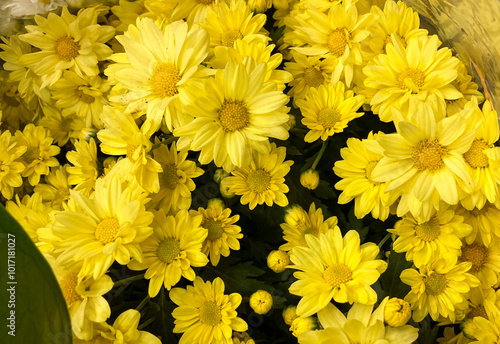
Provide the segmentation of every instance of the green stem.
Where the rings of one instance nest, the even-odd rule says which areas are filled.
[[[140,325],[139,325],[137,329],[140,330],[141,330],[150,324],[154,321],[156,320],[154,316],[153,318],[148,319],[148,320]]]
[[[328,144],[328,141],[324,141],[320,150],[314,162],[313,163],[311,168],[314,170],[315,170],[325,151]]]
[[[153,145],[151,149],[152,150],[159,148],[162,145],[166,145],[171,143],[177,140],[179,138],[173,136],[165,140],[160,142]]]
[[[140,274],[142,275],[138,275],[127,278],[114,282],[114,287],[120,286],[123,285],[128,284],[134,281],[143,279],[144,278],[144,274]]]
[[[379,242],[378,246],[380,250],[385,243],[391,236],[393,234],[389,233]]]
[[[140,311],[144,306],[150,299],[150,297],[151,296],[147,295],[136,308],[137,311]]]

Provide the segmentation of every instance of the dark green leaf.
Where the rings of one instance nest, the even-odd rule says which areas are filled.
[[[387,270],[381,275],[380,279],[383,289],[387,294],[387,296],[393,297],[404,298],[411,288],[400,280],[400,275],[402,271],[406,269],[411,267],[413,263],[406,260],[405,253],[396,253],[391,249],[389,257],[388,266]]]
[[[314,191],[315,196],[322,199],[332,199],[338,197],[333,189],[333,188],[328,182],[324,180],[320,180],[320,182],[318,186]]]

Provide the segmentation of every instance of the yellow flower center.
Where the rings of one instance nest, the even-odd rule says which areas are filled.
[[[246,180],[249,190],[259,194],[269,189],[271,184],[271,175],[266,171],[262,169],[251,171],[248,175]]]
[[[372,172],[376,165],[377,165],[378,161],[371,161],[373,162],[369,162],[365,169],[365,175],[369,182],[375,185],[377,185],[382,184],[379,182],[374,182],[371,177]]]
[[[35,160],[40,158],[40,151],[38,147],[28,147],[26,151],[23,155],[24,160],[29,163],[30,163]]]
[[[440,225],[437,217],[433,216],[430,220],[421,224],[418,224],[415,228],[415,234],[422,240],[426,242],[430,242],[433,241],[438,238],[438,237],[440,233]]]
[[[479,272],[488,258],[488,251],[487,247],[479,243],[475,243],[470,245],[466,245],[462,250],[462,254],[460,258],[461,261],[471,262],[472,266],[469,272],[475,273]]]
[[[94,343],[97,344],[112,344],[116,341],[108,339],[101,336],[100,336],[96,338]]]
[[[320,111],[317,116],[317,121],[323,128],[328,129],[333,128],[335,125],[340,119],[340,114],[338,111],[331,109],[327,108]]]
[[[336,288],[349,281],[352,279],[352,272],[346,264],[340,263],[336,263],[328,267],[327,267],[323,273],[323,277],[325,281],[333,287]]]
[[[420,88],[424,85],[425,77],[424,73],[417,69],[409,68],[402,72],[398,74],[398,85],[401,89],[405,89],[410,90],[414,93],[418,93],[419,88]]]
[[[243,101],[232,101],[224,100],[223,104],[219,110],[219,116],[218,118],[221,125],[226,131],[232,131],[239,130],[247,126],[249,119],[249,114],[245,105]]]
[[[89,104],[93,103],[95,100],[95,98],[94,97],[83,92],[82,90],[78,89],[76,90],[75,91],[75,95],[81,102]]]
[[[57,39],[55,49],[57,54],[60,60],[66,61],[68,62],[78,56],[78,52],[80,48],[79,44],[74,41],[74,39],[68,36]]]
[[[167,238],[159,244],[157,251],[158,258],[167,264],[172,263],[179,255],[181,251],[180,245],[180,241],[174,238]]]
[[[216,302],[212,301],[206,301],[201,305],[200,310],[200,322],[209,326],[215,326],[219,325],[222,320],[221,308]]]
[[[339,57],[343,56],[344,53],[347,45],[347,38],[346,33],[344,28],[340,28],[342,29],[336,29],[328,35],[327,40],[327,47],[332,55]]]
[[[480,306],[476,307],[472,307],[468,314],[467,313],[467,318],[472,319],[475,317],[479,316],[485,318],[485,319],[489,319],[489,318],[485,310],[484,306]]]
[[[134,153],[139,146],[140,145],[136,145],[128,144],[127,147],[126,156],[133,164],[136,160],[133,157]]]
[[[430,295],[437,295],[443,292],[446,287],[447,283],[446,276],[442,274],[437,273],[433,273],[429,276],[424,278],[424,284],[426,288],[426,293]]]
[[[164,64],[157,68],[153,73],[150,79],[151,86],[154,93],[156,96],[163,98],[171,97],[178,93],[177,84],[181,79],[178,71],[174,65],[169,63],[170,64]]]
[[[319,229],[314,227],[308,227],[303,231],[302,236],[300,239],[300,243],[305,246],[307,246],[307,242],[305,240],[305,235],[307,234],[311,234],[317,237],[318,237],[319,233]]]
[[[229,47],[233,47],[233,43],[238,39],[242,38],[244,36],[237,30],[230,30],[228,31],[223,33],[221,37],[221,44],[224,46]]]
[[[169,189],[174,190],[177,186],[179,182],[179,178],[177,174],[177,167],[173,164],[168,164],[164,166],[163,167],[162,177],[163,179],[164,185]]]
[[[309,67],[304,70],[304,76],[305,84],[310,87],[317,87],[323,84],[323,83],[325,79],[321,71],[314,67]]]
[[[432,140],[427,139],[422,141],[418,142],[413,151],[412,158],[417,169],[421,171],[426,170],[433,172],[437,171],[441,169],[445,166],[443,158],[448,155],[448,149],[440,145],[436,139]]]
[[[212,218],[207,218],[202,222],[201,227],[206,228],[208,231],[207,240],[213,241],[218,239],[221,238],[224,231],[222,223],[220,220],[215,220]]]
[[[489,165],[488,157],[483,153],[484,149],[492,147],[482,140],[474,139],[470,148],[467,152],[463,154],[464,159],[470,166],[474,168],[483,167],[488,167]]]
[[[76,288],[78,282],[77,271],[70,271],[65,274],[60,282],[60,287],[62,291],[65,300],[68,306],[81,299],[81,296],[77,293]]]
[[[112,242],[115,240],[116,236],[120,229],[120,224],[117,218],[113,217],[114,218],[103,219],[98,225],[95,232],[95,238],[104,245]]]

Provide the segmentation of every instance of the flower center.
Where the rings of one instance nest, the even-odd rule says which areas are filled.
[[[128,144],[127,147],[126,157],[133,163],[136,161],[133,157],[134,154],[136,150],[139,146],[140,145],[136,145]]]
[[[376,165],[377,165],[378,161],[371,161],[373,162],[369,162],[365,169],[365,175],[369,182],[373,183],[371,184],[378,185],[382,183],[378,182],[374,182],[371,177],[372,172]]]
[[[205,301],[200,308],[200,322],[209,326],[215,326],[219,325],[222,319],[221,311],[221,307],[217,303],[213,301]]]
[[[437,295],[443,292],[446,287],[447,282],[446,277],[445,275],[437,273],[433,273],[429,276],[424,278],[424,282],[426,289],[426,293],[430,295]]]
[[[413,151],[412,158],[416,167],[421,171],[424,170],[429,170],[432,172],[438,171],[445,166],[443,158],[448,155],[448,149],[440,145],[436,139],[432,140],[427,139],[422,141],[418,142]]]
[[[433,216],[430,220],[421,224],[418,224],[415,228],[415,232],[418,237],[422,240],[426,242],[430,242],[438,238],[438,237],[440,233],[440,225],[438,220],[436,216]]]
[[[304,79],[307,86],[312,87],[317,87],[323,84],[323,83],[325,79],[321,72],[321,71],[314,67],[309,67],[304,70]]]
[[[345,29],[341,28],[343,29],[336,29],[331,33],[328,35],[327,40],[327,47],[332,55],[339,57],[343,56],[344,53],[347,45],[347,39],[345,31]]]
[[[177,258],[181,251],[180,246],[180,241],[174,238],[167,238],[159,244],[157,251],[157,255],[159,259],[168,264],[172,262]]]
[[[327,267],[323,273],[323,277],[325,281],[333,287],[336,288],[349,281],[352,279],[352,273],[348,266],[342,263],[336,263],[328,267]]]
[[[105,338],[101,336],[100,336],[96,338],[94,343],[97,344],[113,344],[114,342],[114,340],[112,340]]]
[[[115,217],[112,218],[104,219],[98,225],[95,232],[95,238],[104,245],[112,242],[115,240],[116,236],[120,229],[120,225],[118,219]]]
[[[244,36],[237,30],[230,30],[228,31],[223,33],[221,37],[221,42],[223,46],[229,47],[233,47],[233,43],[238,39],[242,38]]]
[[[424,85],[425,76],[423,72],[417,69],[409,68],[402,72],[398,74],[398,85],[401,89],[405,89],[410,90],[414,93],[418,93],[419,89]]]
[[[164,166],[163,167],[163,174],[162,172],[163,181],[166,187],[172,190],[174,190],[177,186],[179,182],[179,178],[177,174],[177,167],[173,164],[168,164]]]
[[[38,147],[28,147],[26,151],[23,155],[23,159],[24,158],[26,162],[30,163],[35,160],[40,158],[40,151]]]
[[[213,241],[218,239],[221,238],[224,231],[222,223],[220,220],[215,220],[211,218],[207,218],[209,219],[205,219],[201,225],[201,227],[206,228],[208,231],[207,240]]]
[[[232,101],[224,100],[223,104],[219,110],[219,121],[222,127],[227,131],[232,131],[239,130],[247,126],[249,119],[249,114],[245,105],[243,101]]]
[[[90,104],[94,102],[95,100],[95,98],[94,97],[83,92],[82,90],[78,89],[76,90],[75,91],[75,96],[81,101],[85,103]]]
[[[249,190],[259,194],[265,191],[270,188],[271,177],[269,173],[261,168],[257,170],[251,171],[247,177],[247,183]]]
[[[340,115],[337,111],[332,109],[327,108],[322,110],[318,113],[317,118],[318,124],[320,124],[323,128],[328,129],[333,128],[335,125],[340,119]]]
[[[490,319],[489,318],[485,310],[484,306],[480,306],[476,307],[472,307],[468,314],[467,313],[467,318],[473,319],[473,318],[478,316],[482,317],[486,319]]]
[[[181,79],[179,73],[173,64],[164,64],[162,65],[154,71],[150,79],[151,86],[153,90],[154,94],[162,98],[171,97],[178,93],[177,84]]]
[[[484,149],[491,148],[488,144],[482,140],[474,139],[470,148],[467,152],[463,154],[464,159],[470,166],[474,168],[483,167],[488,167],[489,165],[488,157],[483,153]]]
[[[471,262],[472,266],[469,272],[475,273],[479,272],[483,266],[483,265],[488,257],[488,251],[487,247],[479,243],[475,243],[470,245],[466,245],[462,250],[462,254],[460,258],[461,261]]]
[[[76,287],[78,283],[77,271],[68,271],[64,276],[60,282],[60,287],[62,291],[65,300],[68,307],[76,301],[81,299],[80,295],[76,292]]]
[[[58,56],[60,60],[66,61],[68,62],[78,56],[78,52],[80,48],[79,44],[74,41],[74,39],[68,36],[66,36],[57,40],[55,49]]]

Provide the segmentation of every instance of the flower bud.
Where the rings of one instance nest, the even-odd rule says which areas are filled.
[[[392,298],[387,301],[384,310],[384,314],[385,322],[390,326],[397,327],[405,325],[411,317],[411,308],[408,302],[398,298]]]
[[[227,184],[225,181],[228,180],[225,178],[221,180],[220,187],[220,191],[221,195],[225,198],[231,198],[235,196],[235,194]]]
[[[258,13],[263,13],[267,11],[267,9],[271,8],[272,6],[273,1],[271,0],[248,0],[248,5],[252,11],[256,11]]]
[[[317,329],[318,327],[318,323],[317,318],[313,317],[297,317],[292,323],[290,330],[294,336],[298,338],[300,335],[307,331],[312,331]]]
[[[320,181],[319,172],[313,169],[309,169],[301,173],[300,178],[300,182],[302,186],[308,189],[312,190],[316,189],[319,184]]]
[[[261,314],[262,315],[267,313],[271,309],[273,304],[273,300],[271,295],[269,292],[262,290],[258,290],[250,296],[250,298],[249,302],[250,306],[257,314]]]
[[[213,198],[209,200],[207,205],[207,209],[212,209],[210,208],[216,209],[220,208],[224,209],[225,208],[225,204],[223,200],[219,198]]]
[[[237,332],[233,332],[233,336],[232,341],[233,344],[255,344],[255,341],[249,336],[247,332],[243,332],[241,333]]]
[[[290,263],[290,258],[288,253],[284,251],[280,250],[275,250],[270,252],[267,258],[267,264],[269,268],[273,271],[277,273],[279,273],[283,272]]]
[[[284,309],[282,315],[285,323],[290,326],[297,317],[298,317],[296,313],[296,306],[291,305]]]
[[[220,184],[223,179],[229,176],[230,176],[230,174],[222,169],[217,169],[214,174],[213,179],[215,182]]]

